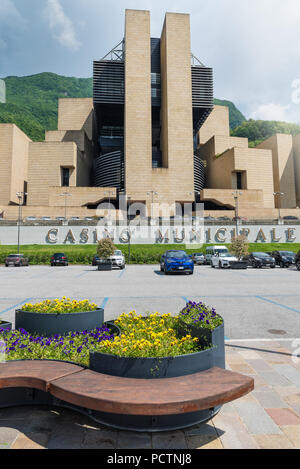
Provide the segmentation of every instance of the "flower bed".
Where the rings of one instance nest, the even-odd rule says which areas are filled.
[[[63,296],[61,300],[60,299],[50,300],[45,300],[39,303],[32,304],[28,303],[24,304],[20,310],[29,312],[51,314],[68,314],[80,312],[94,311],[98,306],[94,303],[90,303],[87,299],[82,301],[72,300]]]
[[[4,335],[0,344],[0,353],[6,353],[6,360],[37,359],[45,359],[71,361],[78,364],[89,366],[89,352],[95,348],[101,341],[112,340],[114,336],[111,326],[105,326],[92,331],[83,331],[70,333],[66,336],[57,335],[50,337],[35,336],[22,329],[9,332]]]
[[[111,327],[118,327],[122,334],[112,334],[107,327],[97,328],[91,331],[87,328],[70,332],[64,337],[63,333],[49,334],[35,333],[23,327],[6,335],[5,339],[8,359],[22,359],[26,358],[43,359],[65,359],[88,366],[97,371],[120,376],[143,377],[152,377],[175,376],[201,371],[215,365],[224,367],[224,330],[222,317],[202,303],[189,302],[178,316],[172,317],[170,313],[161,315],[157,312],[144,317],[133,312],[119,316]],[[25,305],[21,310],[16,312],[16,324],[19,314],[27,315],[44,320],[44,316],[57,318],[74,317],[81,314],[87,314],[92,311],[84,313],[54,314],[55,306],[59,301],[53,302],[47,301],[34,305]],[[214,360],[218,349],[222,351],[219,363]],[[52,309],[52,313],[42,313],[47,308]],[[62,299],[69,304],[70,299]],[[29,311],[32,307],[36,312]],[[89,305],[86,299],[85,304]]]
[[[120,328],[122,333],[120,337],[116,337],[113,342],[109,341],[98,345],[97,350],[100,352],[111,354],[123,357],[167,357],[191,353],[199,351],[198,340],[197,338],[192,339],[191,335],[187,335],[181,338],[177,338],[176,330],[178,319],[171,316],[171,314],[163,314],[161,317],[158,312],[150,314],[147,318],[132,312],[128,314],[123,313],[114,323]]]
[[[35,304],[27,303],[20,309],[15,311],[15,321],[16,329],[23,329],[32,334],[36,334],[49,337],[58,334],[67,334],[71,332],[86,330],[93,330],[102,326],[104,319],[104,310],[97,307],[96,303],[91,303],[87,300],[79,301],[64,297],[60,300],[58,299],[52,300],[46,300]]]
[[[128,314],[123,313],[115,322],[120,328],[123,333],[112,341],[104,341],[98,344],[90,354],[90,368],[95,371],[111,375],[127,377],[148,379],[181,376],[205,370],[213,366],[213,355],[210,342],[205,343],[189,333],[180,334],[180,317],[172,317],[170,313],[160,316],[157,312],[145,317],[132,312]]]
[[[188,332],[194,337],[199,338],[199,344],[203,346],[208,344],[212,345],[213,366],[217,366],[225,369],[225,354],[224,331],[224,322],[222,317],[216,313],[215,309],[208,306],[201,302],[198,303],[189,301],[179,314],[179,321],[178,330],[181,335],[185,334]]]

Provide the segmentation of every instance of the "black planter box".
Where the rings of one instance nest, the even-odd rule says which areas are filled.
[[[110,260],[106,260],[104,261],[98,261],[98,271],[111,271],[112,269],[112,261]]]
[[[153,358],[149,357],[145,358],[135,357],[120,357],[99,352],[90,352],[90,368],[94,371],[115,376],[145,379],[162,378],[167,378],[187,375],[206,370],[214,366],[225,368],[224,323],[212,331],[206,329],[198,328],[182,323],[182,327],[179,327],[178,334],[180,337],[189,333],[194,337],[198,337],[200,346],[206,346],[211,348],[194,353],[172,357]]]
[[[236,269],[238,270],[247,269],[248,265],[249,264],[245,261],[234,261],[230,262],[230,265],[231,269]]]
[[[219,326],[213,330],[202,328],[197,327],[191,324],[187,324],[181,321],[181,325],[178,332],[180,336],[188,334],[192,334],[192,337],[197,337],[199,340],[199,344],[203,346],[211,344],[212,366],[219,367],[225,369],[225,351],[224,328],[224,322]]]
[[[12,323],[2,320],[0,320],[0,330],[11,331],[12,329]]]
[[[213,358],[212,349],[208,349],[200,352],[172,357],[155,358],[125,357],[120,357],[99,352],[90,352],[90,369],[97,372],[114,376],[143,379],[167,378],[187,375],[208,369],[213,366]]]
[[[104,319],[104,309],[100,308],[94,311],[60,314],[38,313],[19,310],[15,310],[15,328],[20,329],[21,328],[32,334],[37,334],[49,337],[57,334],[64,335],[70,332],[74,332],[86,330],[91,330],[102,327]]]

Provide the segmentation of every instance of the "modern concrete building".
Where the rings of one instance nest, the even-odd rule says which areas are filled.
[[[300,202],[300,138],[278,134],[255,148],[248,148],[248,139],[230,137],[228,108],[213,105],[213,70],[203,65],[191,52],[189,14],[167,13],[160,38],[150,38],[150,12],[138,10],[126,10],[124,39],[102,59],[94,62],[94,90],[92,99],[59,99],[57,131],[46,131],[44,142],[33,142],[13,124],[0,124],[0,210],[6,218],[17,218],[18,192],[29,194],[23,200],[23,216],[50,217],[64,216],[68,204],[68,216],[94,216],[99,202],[116,201],[121,193],[130,203],[144,202],[148,216],[152,212],[152,203],[171,205],[171,213],[175,214],[175,205],[203,200],[207,213],[233,215],[235,203],[232,192],[239,189],[243,193],[239,201],[240,214],[251,217],[275,217],[279,206],[291,213]],[[284,192],[284,196],[274,197],[274,192]]]

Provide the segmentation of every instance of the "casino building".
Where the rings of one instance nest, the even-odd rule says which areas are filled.
[[[300,204],[300,136],[276,135],[255,148],[249,148],[247,139],[230,137],[228,108],[213,105],[213,71],[192,54],[190,40],[190,18],[188,14],[166,13],[160,38],[150,38],[150,11],[126,10],[124,39],[103,58],[93,63],[93,99],[59,99],[57,131],[46,131],[44,142],[33,142],[13,124],[0,124],[0,211],[6,219],[17,219],[19,199],[16,193],[22,193],[23,217],[64,216],[66,203],[69,217],[95,216],[98,204],[108,200],[117,204],[118,196],[123,195],[131,203],[144,202],[149,216],[152,203],[172,205],[175,214],[175,204],[203,201],[207,215],[234,215],[234,189],[242,192],[239,202],[240,214],[252,218],[276,217],[278,207],[286,214],[300,214],[297,208]],[[274,192],[282,192],[285,196],[274,196]]]

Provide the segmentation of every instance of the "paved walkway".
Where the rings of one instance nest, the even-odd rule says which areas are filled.
[[[226,360],[228,369],[252,376],[255,380],[255,390],[250,394],[223,407],[218,415],[211,422],[181,431],[154,434],[125,432],[110,430],[72,411],[46,408],[28,408],[24,407],[0,410],[0,448],[25,449],[43,448],[128,449],[144,448],[161,449],[221,449],[225,448],[242,449],[260,448],[264,449],[281,448],[285,449],[300,448],[300,359],[294,364],[292,352],[296,350],[292,340],[282,340],[237,341],[226,341]],[[297,344],[300,350],[300,339]]]

